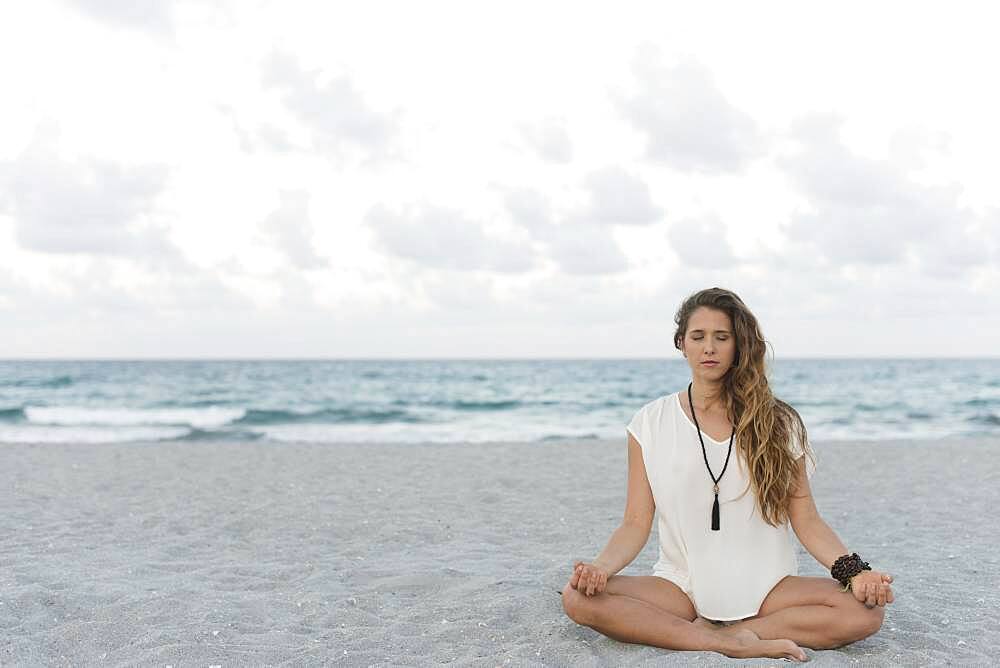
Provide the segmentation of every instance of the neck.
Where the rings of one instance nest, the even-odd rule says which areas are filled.
[[[723,385],[722,381],[713,381],[696,378],[692,378],[691,396],[696,408],[701,411],[708,411],[722,405],[723,401]]]

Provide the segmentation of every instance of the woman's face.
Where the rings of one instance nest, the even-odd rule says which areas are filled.
[[[736,354],[736,341],[729,315],[723,311],[704,306],[696,309],[689,318],[687,329],[683,341],[683,351],[692,370],[692,374],[710,380],[720,379],[732,367]],[[709,361],[717,362],[713,365],[704,363]]]

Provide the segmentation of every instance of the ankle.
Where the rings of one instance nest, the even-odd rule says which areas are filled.
[[[741,648],[745,648],[745,644],[730,634],[721,632],[717,629],[703,628],[698,628],[701,633],[700,637],[703,650],[718,652],[730,656]]]

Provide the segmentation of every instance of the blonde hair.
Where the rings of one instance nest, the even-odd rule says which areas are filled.
[[[779,526],[788,520],[788,503],[795,490],[796,466],[791,445],[793,437],[815,463],[804,423],[796,410],[772,394],[766,374],[765,357],[767,342],[762,335],[756,317],[736,294],[723,288],[713,287],[696,292],[685,299],[675,315],[676,330],[674,336],[675,347],[681,350],[691,314],[700,307],[707,307],[724,312],[730,316],[736,342],[736,354],[733,365],[724,376],[722,397],[729,419],[734,426],[736,450],[749,469],[750,486],[753,490],[761,517],[771,526]]]

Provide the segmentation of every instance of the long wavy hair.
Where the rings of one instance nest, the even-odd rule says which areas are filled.
[[[674,336],[675,348],[681,350],[691,314],[700,307],[707,307],[727,313],[731,319],[736,343],[734,363],[722,378],[722,400],[736,432],[735,440],[737,453],[748,466],[750,485],[743,493],[753,489],[760,514],[769,525],[778,526],[788,521],[788,503],[795,490],[796,467],[791,448],[791,438],[796,437],[808,456],[815,462],[804,423],[796,410],[773,395],[768,382],[765,358],[768,343],[763,336],[755,316],[736,294],[723,288],[713,287],[693,293],[684,300],[675,315],[676,330]]]

